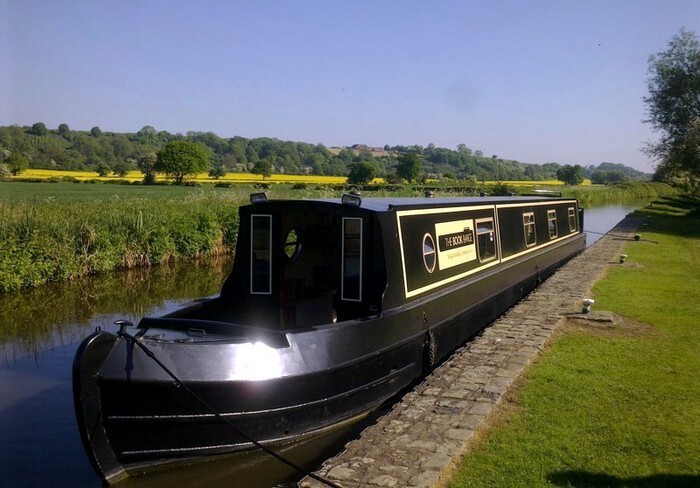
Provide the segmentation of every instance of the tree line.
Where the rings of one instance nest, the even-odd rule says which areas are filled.
[[[89,131],[71,130],[65,122],[52,130],[40,121],[30,126],[0,126],[0,160],[10,172],[16,173],[26,168],[93,171],[103,176],[111,174],[124,175],[131,170],[142,170],[147,180],[155,178],[154,166],[158,155],[170,142],[183,141],[195,143],[203,148],[208,162],[206,168],[214,178],[230,172],[255,172],[264,176],[274,173],[348,176],[366,180],[368,175],[384,177],[391,181],[417,181],[425,178],[441,180],[529,180],[536,181],[556,179],[559,170],[566,166],[558,163],[530,164],[500,158],[496,155],[488,156],[461,143],[455,150],[434,146],[385,146],[379,151],[360,145],[344,148],[329,148],[321,144],[287,141],[267,137],[255,138],[234,137],[223,138],[211,132],[189,132],[185,134],[174,134],[147,126],[134,133],[106,132],[95,126]],[[645,174],[619,164],[628,178],[643,179]],[[584,177],[590,177],[596,168],[582,168]]]

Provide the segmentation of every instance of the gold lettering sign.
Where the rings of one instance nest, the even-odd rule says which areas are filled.
[[[458,265],[467,263],[476,259],[476,250],[474,244],[474,224],[472,219],[435,223],[435,229],[438,245],[438,266],[440,270],[447,269]]]
[[[440,250],[449,250],[458,247],[469,245],[474,243],[474,235],[472,229],[464,229],[462,232],[448,235],[440,236],[439,238],[440,246]]]

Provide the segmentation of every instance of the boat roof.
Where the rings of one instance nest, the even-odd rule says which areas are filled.
[[[504,203],[522,203],[548,201],[572,200],[572,199],[537,196],[504,196],[478,197],[398,197],[376,198],[362,198],[359,208],[377,212],[383,212],[404,209],[459,206]],[[325,204],[343,205],[340,198],[326,199],[284,200],[269,200],[269,203],[314,202]]]

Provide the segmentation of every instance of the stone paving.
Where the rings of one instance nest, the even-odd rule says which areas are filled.
[[[619,265],[619,255],[623,246],[630,241],[639,225],[639,219],[628,217],[597,242],[556,272],[532,293],[483,331],[480,335],[456,352],[374,424],[363,431],[359,438],[347,444],[344,452],[326,461],[316,474],[344,488],[405,487],[434,487],[443,472],[448,473],[466,449],[469,443],[511,386],[545,346],[554,331],[566,315],[581,312],[581,300],[586,297],[595,282],[603,276],[608,265]],[[327,485],[307,477],[298,484],[303,488],[320,488]]]

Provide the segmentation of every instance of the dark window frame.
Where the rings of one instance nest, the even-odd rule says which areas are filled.
[[[250,295],[272,295],[272,268],[273,264],[272,259],[272,215],[266,214],[252,214],[250,222]],[[261,247],[262,242],[255,242],[258,235],[255,230],[256,219],[264,219],[268,220],[267,229],[267,259],[260,259],[259,251],[265,251],[265,247]],[[267,276],[268,274],[267,287],[256,286],[256,271],[255,267],[256,263],[264,262],[268,262]]]
[[[552,209],[553,210],[547,210],[548,229],[549,237],[550,239],[554,239],[558,237],[558,224],[557,219],[556,210]]]
[[[342,258],[341,269],[341,300],[345,301],[358,302],[362,302],[363,260],[363,219],[360,217],[342,217],[342,245],[341,254]],[[358,280],[357,293],[352,295],[348,294],[347,285],[348,279],[355,276],[347,273],[349,261],[349,252],[346,252],[346,243],[350,237],[359,240],[358,246],[359,252],[357,256],[353,256],[352,259],[357,261]],[[358,237],[347,232],[346,225],[348,221],[359,221],[359,232]]]
[[[525,243],[526,247],[531,247],[537,244],[537,236],[536,231],[535,216],[534,212],[526,212],[522,214],[524,235]],[[528,236],[532,236],[532,241],[531,243]],[[528,231],[531,226],[531,232]]]
[[[475,221],[476,231],[477,237],[476,235],[477,255],[480,263],[485,263],[497,259],[498,255],[498,251],[496,239],[495,226],[495,222],[493,217],[487,217],[489,218],[477,219]],[[492,234],[493,244],[493,255],[484,259],[482,256],[482,251],[480,243],[480,236],[488,233]],[[486,223],[486,222],[490,223],[491,227],[490,231],[486,231],[484,232],[480,231],[479,224]]]
[[[577,227],[576,220],[576,215],[575,208],[573,207],[568,207],[569,228],[571,232],[575,231]]]

